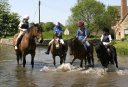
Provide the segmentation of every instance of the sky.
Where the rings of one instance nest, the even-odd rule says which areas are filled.
[[[48,22],[52,22],[54,23],[58,21],[64,25],[66,25],[66,21],[71,14],[70,8],[74,6],[77,2],[77,0],[40,0],[41,1],[40,10],[40,21],[45,23]],[[9,0],[9,4],[11,5],[11,12],[13,12],[18,13],[21,17],[20,19],[21,21],[24,15],[29,15],[30,17],[30,18],[29,22],[32,23],[30,22],[38,23],[39,21],[39,8],[38,3],[39,5],[39,0],[13,0]],[[112,5],[110,6],[117,5],[121,5],[121,0],[96,0],[99,1],[105,4],[106,5]]]

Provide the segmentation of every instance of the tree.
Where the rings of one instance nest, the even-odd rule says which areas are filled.
[[[53,29],[55,25],[53,22],[48,22],[44,24],[44,31],[48,31],[53,30]]]
[[[18,32],[18,28],[19,20],[20,16],[16,13],[10,12],[10,5],[8,4],[8,0],[2,0],[0,3],[0,31],[1,37],[3,34],[5,38],[7,34],[9,34],[13,35]]]
[[[107,7],[102,3],[98,1],[94,0],[77,0],[77,4],[73,7],[71,9],[72,14],[67,21],[67,26],[68,26],[70,30],[75,31],[78,29],[77,25],[79,21],[84,21],[85,25],[85,26],[88,30],[88,34],[89,36],[92,32],[96,31],[94,32],[98,32],[101,29],[106,26],[110,28],[111,27],[111,23],[116,23],[112,21],[116,20],[115,19],[118,12],[118,11],[115,7],[109,6]]]

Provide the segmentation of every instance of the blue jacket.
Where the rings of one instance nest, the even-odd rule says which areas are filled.
[[[78,37],[78,40],[83,40],[87,34],[87,29],[85,28],[83,32],[79,32],[82,30],[78,29],[77,33]]]
[[[56,28],[58,27],[54,27],[54,34],[56,31],[57,30],[56,36],[57,35],[60,33],[61,33],[60,38],[61,40],[62,38],[62,27]]]

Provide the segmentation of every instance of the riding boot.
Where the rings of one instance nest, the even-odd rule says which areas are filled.
[[[90,47],[87,47],[88,57],[90,57],[91,56],[90,51]]]
[[[45,54],[49,54],[51,46],[52,45],[49,45],[47,51],[46,50]]]
[[[65,45],[62,45],[62,47],[64,51],[65,52],[66,52]]]

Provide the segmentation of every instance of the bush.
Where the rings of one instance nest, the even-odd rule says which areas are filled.
[[[126,38],[122,38],[121,41],[127,40],[126,39]]]

